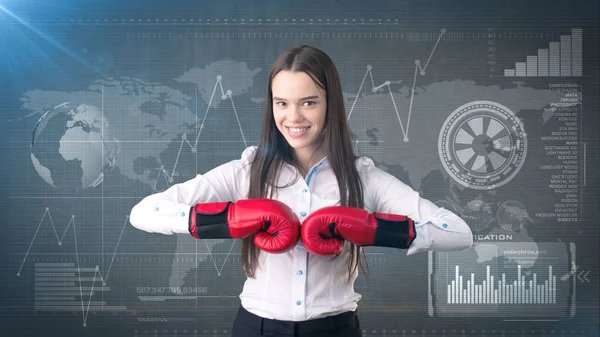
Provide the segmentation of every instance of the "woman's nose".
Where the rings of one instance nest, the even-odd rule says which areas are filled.
[[[295,106],[291,106],[289,110],[289,112],[287,116],[287,119],[293,121],[297,121],[302,120],[302,112],[300,107]]]

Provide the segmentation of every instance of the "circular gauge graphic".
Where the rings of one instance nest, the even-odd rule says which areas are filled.
[[[438,149],[441,161],[445,169],[454,180],[464,186],[479,190],[490,190],[501,186],[509,182],[520,170],[525,160],[527,149],[526,133],[520,120],[511,110],[500,104],[490,101],[474,101],[459,107],[450,114],[444,123],[440,132],[438,142]]]

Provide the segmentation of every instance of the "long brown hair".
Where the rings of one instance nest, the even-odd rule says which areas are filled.
[[[319,147],[325,146],[327,158],[339,185],[340,205],[363,208],[364,204],[362,184],[355,163],[357,157],[354,153],[346,116],[345,106],[338,72],[332,60],[322,50],[309,46],[303,45],[288,49],[278,56],[270,70],[260,138],[255,155],[251,163],[248,198],[273,198],[275,191],[279,186],[275,186],[280,170],[285,162],[300,168],[299,163],[295,158],[293,149],[287,142],[276,126],[273,115],[272,80],[282,70],[307,73],[318,86],[325,90],[327,107],[323,133]],[[242,260],[243,268],[248,277],[254,277],[260,251],[250,236],[242,240]],[[359,264],[363,266],[360,258],[362,249],[351,243],[348,261],[349,280]]]

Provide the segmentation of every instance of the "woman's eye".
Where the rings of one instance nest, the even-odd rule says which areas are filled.
[[[285,102],[276,102],[276,105],[281,106],[279,107],[285,106]]]
[[[313,101],[305,101],[307,102],[303,102],[307,105],[313,105],[317,103]]]

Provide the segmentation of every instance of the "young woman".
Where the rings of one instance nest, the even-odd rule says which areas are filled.
[[[167,234],[188,233],[197,238],[242,238],[242,262],[247,278],[240,296],[241,304],[233,328],[233,337],[273,336],[350,337],[362,335],[356,309],[361,296],[353,290],[363,246],[393,247],[405,251],[409,255],[427,250],[454,251],[466,249],[472,245],[472,233],[464,221],[453,213],[423,198],[414,190],[375,165],[368,157],[357,157],[353,151],[339,76],[331,59],[319,49],[304,45],[286,50],[275,61],[270,71],[261,133],[258,145],[245,149],[240,158],[219,166],[186,182],[174,185],[164,192],[147,196],[131,210],[130,220],[132,225],[144,231]]]

